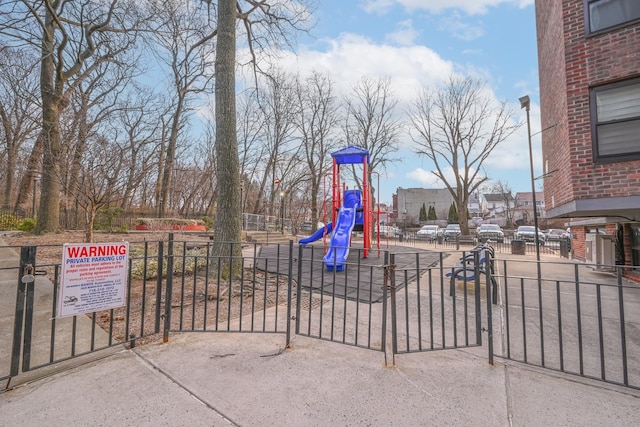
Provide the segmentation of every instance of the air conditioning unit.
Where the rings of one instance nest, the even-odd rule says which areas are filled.
[[[614,268],[615,260],[615,241],[613,235],[606,235],[591,233],[585,234],[585,261],[590,264],[594,264],[596,269],[600,271],[608,271]]]
[[[596,248],[595,240],[597,236],[596,234],[589,233],[585,235],[585,261],[588,263],[595,263],[595,258],[594,252]]]
[[[596,241],[596,249],[597,247],[596,258],[597,270],[604,271],[610,271],[615,269],[614,265],[615,263],[615,241],[613,235],[598,235]]]

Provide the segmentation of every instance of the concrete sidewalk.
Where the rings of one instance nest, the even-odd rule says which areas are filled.
[[[636,426],[640,417],[640,392],[518,365],[488,364],[485,349],[455,350],[396,356],[396,365],[384,367],[384,354],[309,338],[295,337],[292,348],[283,350],[284,337],[280,335],[191,333],[172,335],[168,344],[151,345],[121,352],[0,394],[0,425],[23,426],[63,425],[68,426],[109,426],[123,424],[141,426],[189,425],[196,426],[324,426],[328,425],[377,426],[471,425],[477,426]]]
[[[285,338],[282,334],[234,333],[171,333],[169,343],[148,345],[129,350],[117,347],[91,357],[103,357],[99,360],[73,359],[75,367],[38,379],[22,379],[25,383],[0,395],[0,426],[110,426],[114,425],[163,426],[189,425],[198,426],[327,426],[428,426],[636,426],[640,417],[640,391],[496,359],[496,365],[488,365],[487,347],[398,355],[385,365],[385,353],[294,335],[291,348],[284,350]],[[15,304],[15,273],[14,269],[1,284],[12,287],[6,304]],[[531,264],[522,263],[518,268],[529,269]],[[10,256],[9,264],[14,265],[16,258]],[[9,344],[3,341],[0,352]]]

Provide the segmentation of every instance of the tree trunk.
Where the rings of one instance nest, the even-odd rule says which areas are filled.
[[[31,175],[25,172],[19,184],[19,189],[14,207],[14,210],[18,210],[22,207],[26,207],[29,200],[29,196],[35,193],[35,188],[33,188],[34,181]],[[26,171],[40,171],[43,153],[44,145],[43,133],[41,132],[38,136],[31,151],[27,164]]]
[[[175,156],[179,131],[180,123],[183,111],[184,99],[184,95],[179,95],[176,110],[173,116],[169,139],[167,146],[166,154],[164,160],[164,166],[162,174],[161,190],[158,210],[160,219],[166,216],[169,205],[169,190],[172,184]]]
[[[95,218],[97,214],[98,207],[93,204],[89,204],[91,205],[87,206],[86,213],[87,217],[85,235],[85,243],[93,243],[94,237],[93,229],[94,229]]]
[[[55,23],[49,11],[47,9],[42,37],[42,53],[40,79],[40,84],[42,100],[43,122],[42,130],[43,134],[43,147],[44,151],[40,206],[38,212],[38,219],[34,233],[41,234],[59,230],[60,172],[59,157],[61,149],[59,122],[62,82],[56,82],[55,65],[53,59],[53,45],[55,30]]]
[[[231,242],[235,242],[233,255],[240,255],[241,226],[240,173],[237,143],[235,85],[236,36],[235,32],[236,6],[236,0],[218,0],[218,32],[215,65],[215,103],[216,137],[215,145],[217,158],[218,193],[214,234],[214,255],[228,255],[232,253],[226,246]],[[231,267],[232,272],[237,267]]]

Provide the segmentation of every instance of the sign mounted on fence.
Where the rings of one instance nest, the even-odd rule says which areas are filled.
[[[118,242],[116,243],[64,244],[63,249],[61,283],[57,302],[58,306],[57,317],[65,317],[126,306],[126,292],[129,246],[128,242]]]

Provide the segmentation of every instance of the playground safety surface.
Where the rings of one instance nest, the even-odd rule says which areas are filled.
[[[422,249],[393,246],[382,249],[370,249],[365,259],[362,245],[355,244],[351,246],[344,271],[328,271],[323,260],[324,249],[322,244],[302,245],[302,253],[299,245],[293,244],[291,272],[294,280],[299,276],[303,288],[338,296],[365,303],[378,303],[383,300],[385,271],[384,266],[390,263],[393,254],[395,270],[402,275],[396,283],[396,290],[415,280],[419,271],[437,264],[449,254]],[[256,261],[256,268],[262,270],[285,275],[289,275],[289,245],[262,246]]]

